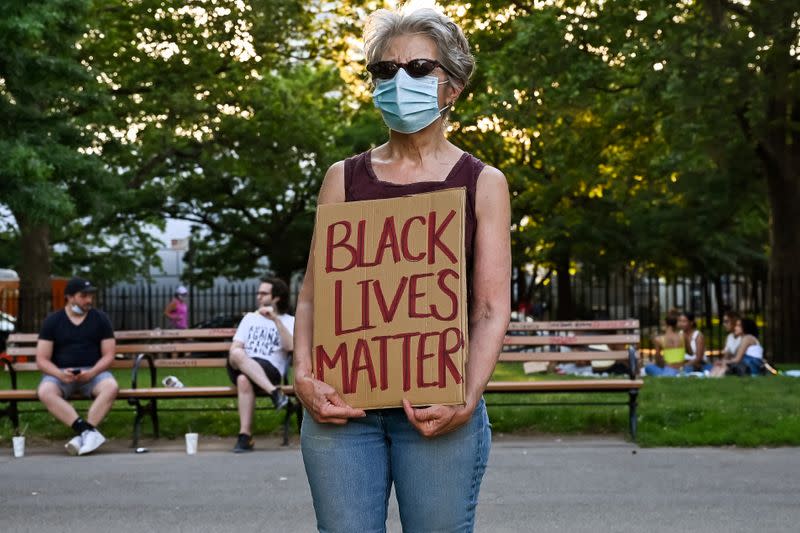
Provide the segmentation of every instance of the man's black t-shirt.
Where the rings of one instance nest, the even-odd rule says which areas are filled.
[[[82,323],[77,326],[72,323],[67,315],[66,311],[62,309],[49,315],[45,320],[38,339],[53,341],[53,349],[52,362],[60,368],[92,367],[101,357],[100,345],[102,340],[114,337],[113,328],[109,319],[103,312],[91,308]]]

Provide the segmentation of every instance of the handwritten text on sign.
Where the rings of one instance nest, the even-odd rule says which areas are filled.
[[[465,195],[462,188],[448,191],[395,199],[319,206],[315,254],[315,300],[313,364],[317,378],[329,383],[344,395],[356,395],[349,403],[365,407],[397,406],[405,396],[415,403],[458,403],[462,400],[466,337],[465,317],[464,214]]]

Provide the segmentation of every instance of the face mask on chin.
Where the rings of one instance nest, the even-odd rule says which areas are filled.
[[[71,312],[76,315],[81,316],[85,314],[85,312],[81,307],[76,304],[72,304],[70,308]]]
[[[388,127],[397,132],[408,134],[415,133],[425,128],[441,117],[443,112],[451,105],[448,105],[441,109],[438,108],[438,86],[449,82],[440,82],[436,76],[425,76],[418,78],[414,78],[407,74],[401,67],[393,78],[384,80],[378,80],[373,95],[374,106],[381,111],[384,121]]]

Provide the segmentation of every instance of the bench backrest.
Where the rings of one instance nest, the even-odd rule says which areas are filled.
[[[159,353],[204,354],[212,353],[222,357],[226,356],[231,344],[231,340],[236,330],[232,328],[215,328],[213,329],[194,329],[178,330],[174,329],[156,330],[128,330],[115,332],[115,338],[117,342],[116,350],[117,354],[126,355],[145,353],[155,354]],[[38,334],[24,333],[17,333],[9,336],[8,341],[7,355],[13,358],[29,356],[35,356]],[[174,365],[178,366],[199,366],[197,365]]]
[[[631,349],[637,350],[640,340],[639,320],[634,319],[619,320],[574,321],[564,322],[512,322],[504,339],[504,347],[500,357],[500,361],[512,361],[567,362],[601,360],[630,361]]]

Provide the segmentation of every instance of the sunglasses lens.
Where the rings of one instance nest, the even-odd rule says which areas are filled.
[[[397,63],[389,61],[383,61],[368,65],[367,69],[375,78],[382,79],[390,79],[395,76],[399,68]]]
[[[436,62],[425,59],[417,59],[409,62],[406,67],[407,73],[412,77],[417,78],[429,75],[438,65]]]
[[[435,61],[427,59],[415,59],[404,65],[391,61],[384,61],[373,63],[367,66],[367,70],[377,79],[389,79],[393,78],[402,66],[412,78],[417,78],[429,75],[439,64]]]

